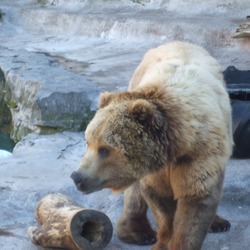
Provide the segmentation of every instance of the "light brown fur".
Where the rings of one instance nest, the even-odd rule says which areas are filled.
[[[155,241],[154,233],[146,217],[147,205],[151,209],[158,225],[157,242],[152,249],[157,250],[163,249],[174,250],[197,250],[201,248],[203,241],[214,218],[218,220],[222,219],[215,216],[220,197],[224,174],[225,165],[231,154],[232,141],[230,104],[218,63],[202,48],[186,43],[177,42],[161,46],[146,53],[143,60],[136,70],[129,86],[129,91],[118,93],[103,93],[100,97],[100,108],[86,130],[86,140],[88,144],[88,149],[76,174],[77,178],[73,178],[79,190],[88,193],[104,188],[110,188],[117,192],[128,188],[125,192],[125,201],[123,213],[117,228],[119,237],[126,242],[141,244],[149,244]]]

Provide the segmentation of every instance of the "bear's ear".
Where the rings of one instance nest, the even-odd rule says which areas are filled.
[[[138,99],[132,103],[129,109],[130,112],[134,117],[140,124],[145,125],[153,126],[157,129],[161,128],[164,122],[164,120],[162,114],[158,110],[155,105],[146,100],[142,99]]]
[[[112,98],[112,96],[113,94],[109,92],[103,92],[105,93],[101,93],[99,99],[99,107],[102,108],[106,106],[111,102]]]

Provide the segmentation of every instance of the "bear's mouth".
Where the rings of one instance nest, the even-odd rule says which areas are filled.
[[[103,187],[99,186],[89,186],[85,184],[86,185],[79,185],[75,186],[77,187],[77,190],[86,195],[87,194],[91,194],[91,193],[99,191],[103,189]]]
[[[94,192],[99,191],[105,188],[108,188],[112,190],[112,192],[116,193],[121,192],[128,188],[130,186],[136,181],[138,181],[134,178],[121,178],[117,177],[112,179],[104,180],[99,178],[91,177],[87,177],[81,174],[81,173],[77,171],[72,173],[70,177],[71,177],[75,184],[78,190],[84,194],[89,194]]]
[[[80,184],[76,185],[78,191],[79,191],[84,194],[88,194],[98,191],[102,189],[102,187],[98,186],[91,186],[87,184],[83,183],[85,184]]]
[[[82,190],[82,189],[77,187],[78,191],[79,191],[83,194],[86,195],[90,194],[94,192],[100,191],[101,189],[102,188],[98,189],[95,189],[91,190],[87,189],[89,190]]]

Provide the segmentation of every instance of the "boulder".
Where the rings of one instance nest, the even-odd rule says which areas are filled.
[[[72,131],[78,131],[83,130],[95,110],[96,100],[93,96],[98,96],[98,90],[95,84],[85,78],[85,77],[66,70],[55,62],[51,61],[43,53],[28,52],[24,50],[15,51],[6,49],[0,58],[0,67],[4,73],[0,74],[1,79],[0,84],[1,92],[5,95],[0,95],[1,109],[3,114],[11,112],[12,122],[12,138],[17,141],[21,140],[24,136],[31,132],[43,133],[47,134],[65,130]],[[9,121],[9,115],[3,115],[0,122],[5,123]]]

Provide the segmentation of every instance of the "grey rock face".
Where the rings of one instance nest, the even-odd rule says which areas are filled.
[[[12,137],[16,140],[20,140],[30,132],[49,133],[64,130],[77,131],[83,129],[97,106],[97,95],[104,90],[115,91],[125,89],[134,69],[146,50],[153,46],[176,39],[189,41],[200,44],[210,51],[221,63],[224,68],[233,63],[246,68],[248,60],[244,48],[231,37],[241,17],[245,17],[247,1],[226,1],[223,5],[216,1],[202,2],[194,0],[189,3],[170,1],[80,1],[76,0],[66,1],[34,1],[28,0],[11,2],[2,0],[2,19],[0,37],[1,46],[0,67],[4,75],[5,83],[1,88],[2,112],[11,113],[12,121]]]
[[[32,131],[46,133],[54,132],[64,130],[78,131],[83,129],[93,112],[92,107],[95,103],[95,99],[90,97],[98,95],[98,91],[95,85],[84,77],[68,71],[56,64],[54,64],[44,55],[40,53],[28,52],[24,50],[15,51],[5,50],[5,56],[0,57],[0,63],[1,67],[5,73],[5,83],[1,80],[2,92],[2,99],[11,111],[13,127],[12,135],[15,140],[19,140]]]

